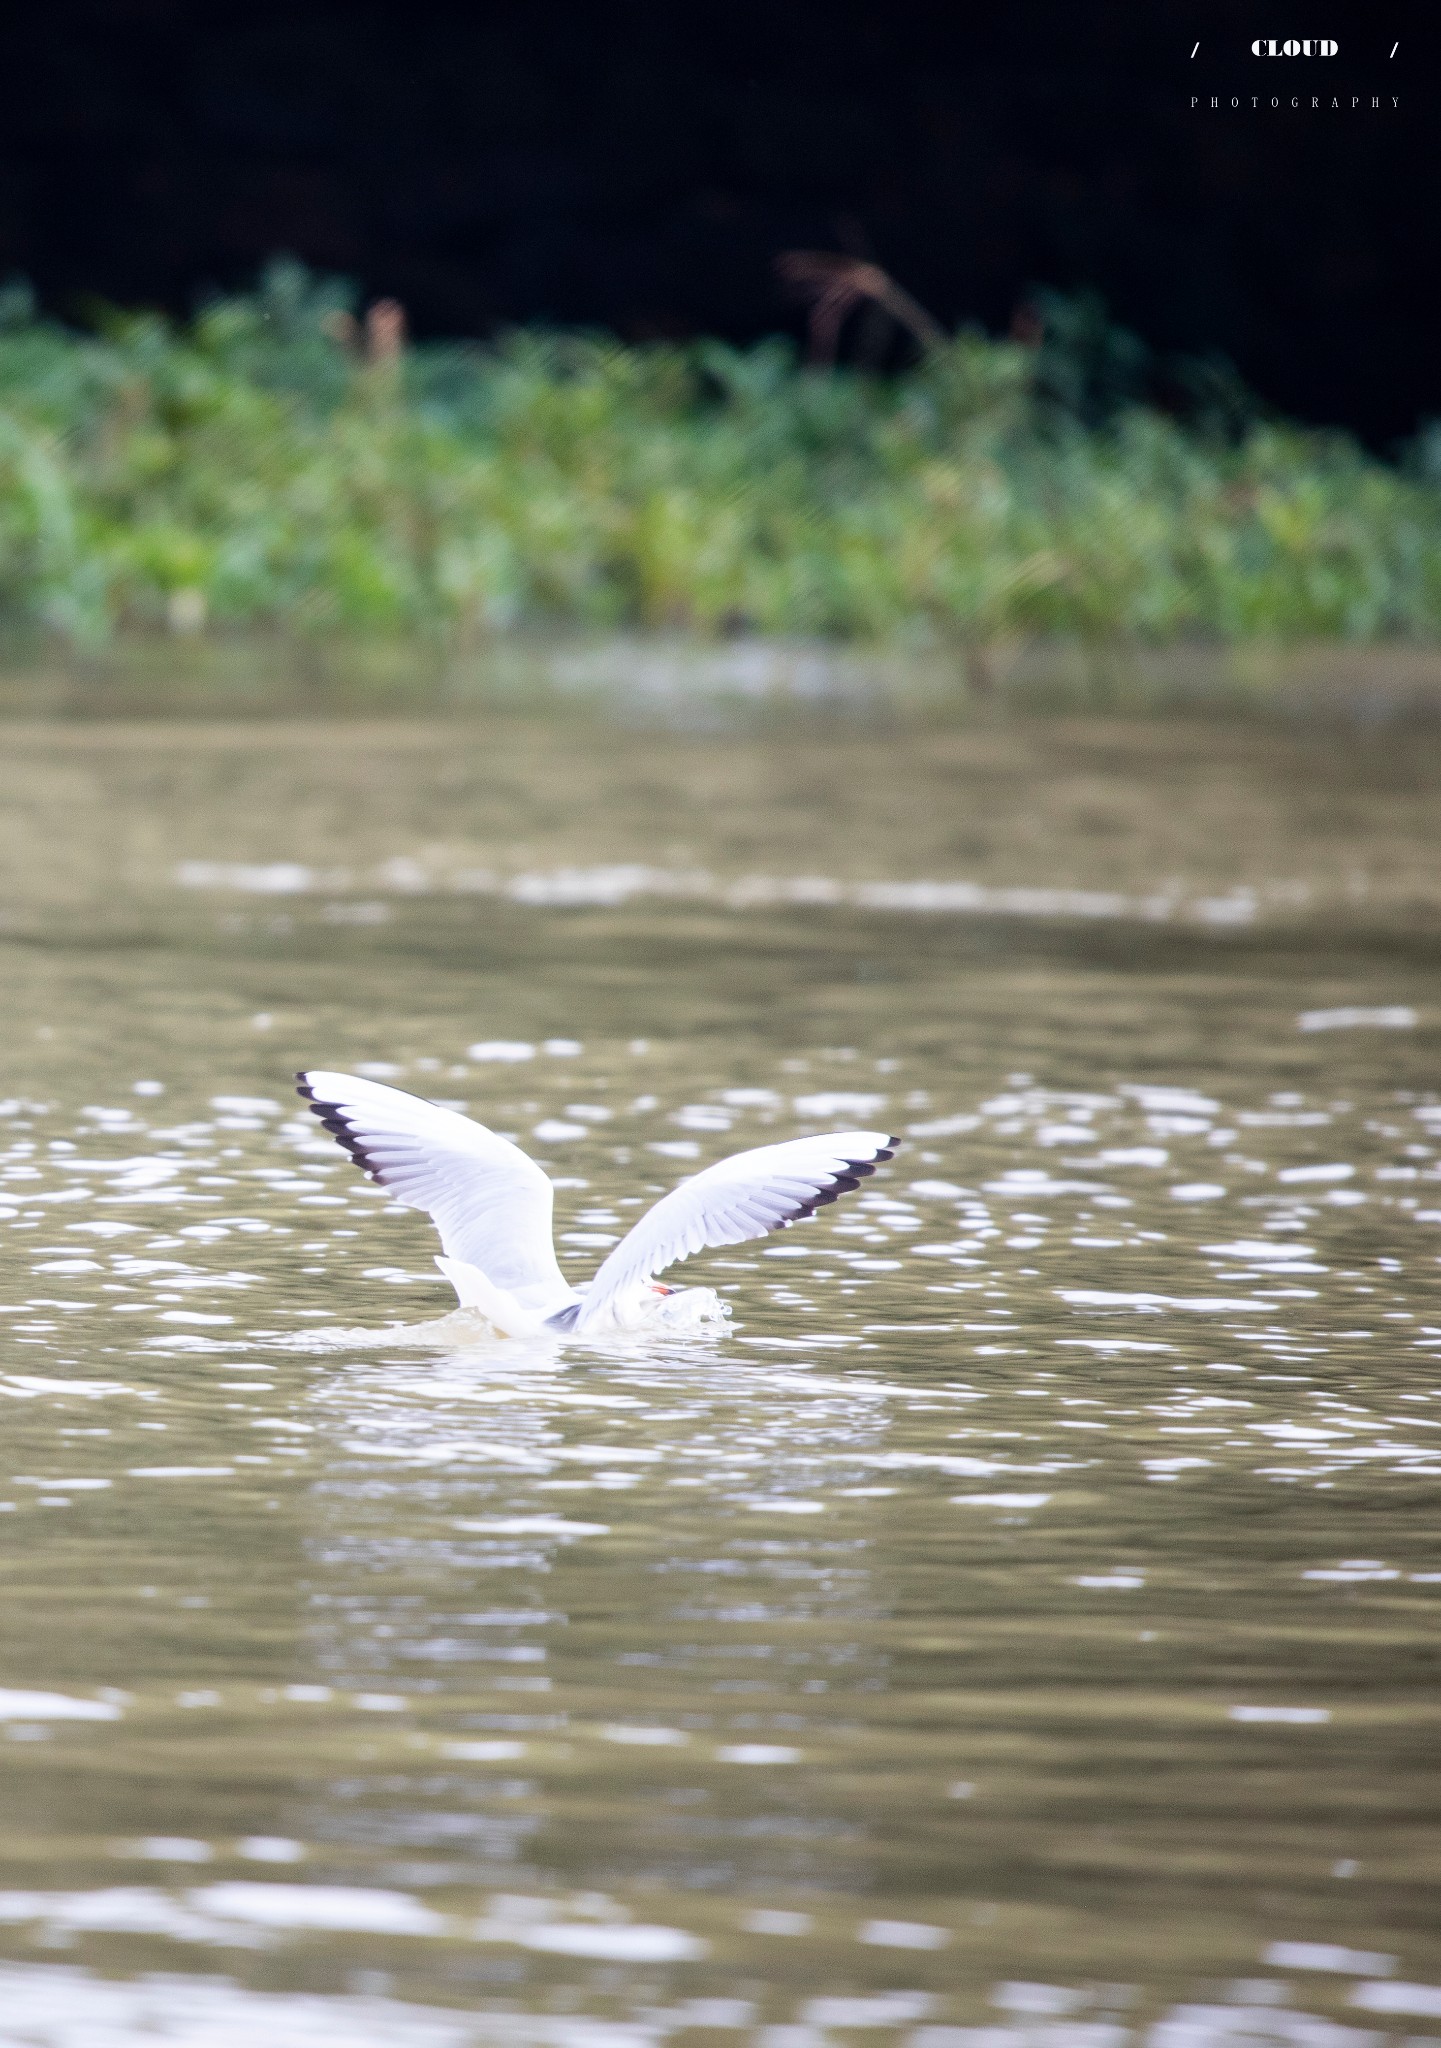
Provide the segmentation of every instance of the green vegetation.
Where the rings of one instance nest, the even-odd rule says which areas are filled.
[[[1051,351],[964,332],[897,377],[800,367],[789,343],[624,346],[602,336],[523,331],[488,346],[363,350],[343,292],[281,263],[252,297],[217,302],[182,329],[154,315],[105,315],[92,335],[38,321],[22,288],[0,295],[0,618],[96,645],[125,628],[408,633],[459,644],[519,626],[641,627],[974,645],[1019,635],[1132,640],[1427,637],[1441,627],[1441,493],[1423,464],[1384,466],[1342,435],[1198,406],[1186,419],[1121,396],[1103,406]]]

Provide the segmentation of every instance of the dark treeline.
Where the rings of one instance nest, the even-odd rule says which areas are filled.
[[[1163,352],[1226,356],[1269,403],[1303,419],[1344,424],[1381,448],[1441,409],[1429,250],[1435,196],[1427,62],[1412,25],[1340,4],[1323,25],[1343,46],[1331,64],[1254,60],[1250,40],[1280,27],[1238,0],[1023,4],[980,11],[909,0],[881,8],[854,0],[738,0],[716,5],[441,4],[418,0],[58,0],[13,12],[0,38],[0,270],[30,277],[50,311],[81,316],[94,296],[188,313],[207,289],[240,287],[276,249],[403,302],[420,336],[466,338],[533,321],[602,326],[630,341],[715,335],[741,344],[804,321],[777,284],[773,260],[791,248],[848,251],[883,263],[948,330],[964,319],[1006,333],[1036,285],[1100,291],[1116,319]],[[1301,91],[1363,97],[1357,109],[1229,109],[1228,97]],[[842,334],[843,353],[898,351],[857,319]],[[1403,97],[1401,111],[1368,106],[1379,88]]]

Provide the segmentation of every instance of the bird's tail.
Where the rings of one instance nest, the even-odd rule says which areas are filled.
[[[493,1283],[477,1268],[463,1261],[437,1255],[436,1264],[455,1289],[461,1308],[480,1310],[501,1334],[512,1336],[530,1335],[541,1326],[542,1320],[535,1312],[524,1308],[510,1294]]]

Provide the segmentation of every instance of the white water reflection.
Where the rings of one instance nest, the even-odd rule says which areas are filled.
[[[1096,2006],[1135,2004],[1131,1985],[1090,1988],[1019,1982],[997,1984],[990,2001],[1005,2017],[982,2024],[957,2024],[937,2017],[948,2001],[916,1988],[801,1997],[786,2021],[761,2025],[755,1999],[726,1994],[673,1999],[626,2020],[595,2013],[533,2014],[488,1998],[479,2012],[412,2003],[372,1990],[342,1996],[248,1990],[224,1978],[168,1974],[130,1982],[114,1982],[70,1966],[0,1966],[0,1988],[13,2038],[36,2048],[89,2048],[98,2040],[124,2048],[161,2038],[185,2041],[187,2048],[244,2048],[260,2037],[280,2048],[586,2048],[655,2048],[704,2028],[753,2048],[809,2048],[857,2030],[901,2048],[1379,2048],[1386,2035],[1327,2016],[1286,2008],[1259,1995],[1279,1987],[1270,1980],[1238,1980],[1255,2002],[1175,2004],[1151,2020],[1096,2015]],[[1370,2012],[1434,2015],[1441,2006],[1439,1987],[1381,1982],[1358,1985],[1351,2004]],[[786,1916],[755,1914],[756,1923]],[[757,1932],[802,1931],[758,1926]]]
[[[845,906],[876,913],[1098,921],[1187,922],[1214,927],[1248,926],[1268,911],[1292,917],[1311,892],[1292,882],[1258,888],[1243,885],[1218,896],[1174,885],[1144,894],[1059,886],[984,884],[971,879],[845,879],[818,874],[785,876],[754,873],[724,876],[699,868],[676,869],[635,862],[574,866],[511,873],[410,856],[387,859],[372,870],[321,869],[296,861],[257,863],[191,858],[176,864],[172,879],[181,889],[267,897],[336,896],[322,913],[329,922],[366,924],[385,921],[391,908],[383,901],[346,901],[347,892],[380,889],[402,899],[437,893],[475,897],[495,896],[532,908],[617,908],[638,900],[713,902],[735,910],[798,906]],[[1393,1008],[1308,1013],[1299,1022],[1307,1030],[1362,1024],[1415,1023],[1415,1013]],[[487,1051],[481,1057],[506,1058],[506,1052]]]
[[[187,2048],[250,2048],[261,2038],[273,2048],[494,2048],[652,2048],[673,2029],[570,2015],[549,2017],[500,2011],[479,2014],[407,2002],[371,1993],[348,1997],[248,1990],[222,1978],[167,1976],[133,1982],[110,1981],[79,1969],[52,1964],[46,1966],[0,1965],[0,1992],[12,2041],[30,2048],[93,2048],[102,2039],[106,2048],[138,2048],[161,2039],[185,2042]]]

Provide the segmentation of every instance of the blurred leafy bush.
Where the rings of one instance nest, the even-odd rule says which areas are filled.
[[[1262,417],[1224,364],[1191,365],[1186,403],[1164,410],[1149,399],[1142,345],[1110,328],[1093,300],[1050,300],[1027,342],[960,332],[896,377],[801,367],[789,343],[625,346],[603,335],[525,330],[487,346],[428,345],[367,355],[348,291],[282,261],[251,296],[216,301],[183,328],[152,314],[101,313],[87,334],[42,321],[23,285],[0,289],[0,616],[94,643],[129,627],[389,630],[457,639],[548,622],[979,642],[1015,634],[1174,637],[1432,636],[1441,622],[1441,464],[1429,439],[1393,469],[1344,437]]]

